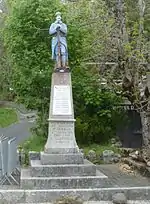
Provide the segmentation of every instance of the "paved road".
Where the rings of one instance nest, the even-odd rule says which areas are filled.
[[[35,126],[35,119],[36,113],[34,112],[29,111],[25,109],[23,105],[18,105],[14,103],[10,102],[11,103],[6,102],[5,105],[13,108],[16,109],[16,112],[18,116],[18,120],[19,122],[15,124],[13,124],[5,128],[0,128],[0,135],[4,135],[10,138],[15,137],[16,137],[17,141],[17,144],[19,144],[25,140],[29,137],[30,137],[32,133],[31,133],[30,129]]]
[[[0,132],[1,136],[2,134],[8,137],[13,138],[11,137],[16,137],[17,141],[17,144],[21,144],[20,143],[25,140],[30,136],[31,136],[32,132],[31,134],[30,129],[31,128],[35,126],[35,122],[33,123],[32,121],[32,123],[28,121],[22,121],[16,124],[14,124],[6,128],[0,128]]]

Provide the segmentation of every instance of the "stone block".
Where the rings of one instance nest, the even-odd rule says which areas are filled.
[[[80,188],[78,189],[87,188],[100,188],[105,187],[105,182],[107,178],[108,177],[101,173],[100,175],[94,176],[81,176],[63,177],[31,177],[31,173],[30,170],[25,169],[24,171],[22,168],[21,175],[21,187],[25,189],[73,189]]]
[[[90,162],[86,160],[85,159],[84,164],[79,164],[61,165],[42,165],[40,160],[31,160],[31,176],[40,177],[51,177],[56,176],[54,177],[71,176],[95,176],[96,174],[96,165],[95,165]]]
[[[83,199],[83,200],[87,200],[89,201],[91,197],[95,196],[94,195],[94,193],[96,197],[98,193],[96,190],[90,189],[83,190],[79,189],[72,189],[68,190],[69,189],[65,190],[46,190],[32,191],[30,190],[26,191],[26,202],[30,203],[47,202],[52,202],[61,197],[64,196],[79,197]]]
[[[41,189],[37,190],[27,190],[19,189],[11,190],[5,189],[0,189],[0,200],[5,201],[5,204],[30,203],[34,204],[43,203],[43,204],[47,202],[48,203],[52,202],[61,197],[64,196],[80,197],[83,201],[90,201],[90,204],[100,204],[99,201],[103,201],[104,204],[106,203],[107,204],[112,200],[112,196],[116,193],[120,193],[121,192],[126,194],[128,200],[131,200],[131,196],[133,201],[130,201],[127,203],[132,204],[146,204],[150,203],[150,187],[135,187],[123,188],[117,187],[119,188],[99,188],[79,189],[49,189],[45,190]],[[132,193],[136,191],[135,190],[139,192],[139,196],[137,198],[135,193],[134,196],[132,196]],[[98,201],[98,203],[91,203],[91,201]],[[134,201],[137,200],[139,201]],[[84,203],[87,204],[89,203]]]
[[[131,200],[136,200],[134,199],[138,200],[142,200],[143,199],[144,200],[143,196],[144,197],[145,195],[145,198],[150,199],[150,187],[144,187],[138,188],[140,187],[136,187],[131,190],[133,191],[128,191],[128,196],[130,199]]]
[[[76,142],[75,138],[74,127],[74,121],[70,121],[64,120],[61,119],[61,121],[54,119],[53,118],[53,122],[52,119],[49,122],[49,134],[47,142],[45,146],[45,153],[54,154],[60,154],[75,153],[79,153],[79,149]]]
[[[7,204],[18,203],[22,203],[26,201],[25,191],[24,190],[20,190],[16,189],[17,190],[0,190],[0,203],[3,204]]]
[[[40,152],[33,151],[29,151],[29,161],[34,160],[40,160]]]
[[[80,153],[76,154],[49,154],[42,152],[41,153],[41,162],[43,165],[48,164],[83,164],[84,161],[83,154]]]
[[[132,191],[134,191],[134,188],[92,188],[90,189],[65,189],[39,190],[27,190],[26,193],[26,202],[32,202],[36,203],[41,202],[52,202],[61,197],[62,196],[66,196],[79,197],[84,201],[110,201],[112,200],[112,196],[116,193],[121,193],[121,192],[125,193],[126,196],[127,194],[127,199],[130,200],[130,198],[128,195],[129,191],[132,195]],[[149,200],[149,196],[146,197],[144,188],[139,187],[138,189],[140,190],[140,201],[147,200]],[[137,200],[135,196],[133,200]]]
[[[112,198],[113,202],[113,204],[127,204],[127,199],[125,195],[123,194],[125,193],[116,193],[118,194],[114,194]]]

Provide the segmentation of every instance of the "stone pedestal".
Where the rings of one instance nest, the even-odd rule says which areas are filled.
[[[65,164],[69,164],[74,163],[79,164],[83,163],[83,156],[80,152],[76,142],[75,135],[75,131],[74,122],[75,124],[73,105],[72,93],[71,74],[69,73],[61,73],[57,72],[59,73],[53,73],[52,77],[51,90],[50,104],[49,115],[49,124],[48,137],[47,142],[45,146],[44,152],[41,152],[41,160],[42,164]]]

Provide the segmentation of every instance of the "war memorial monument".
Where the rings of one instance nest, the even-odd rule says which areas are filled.
[[[54,200],[61,196],[70,194],[76,196],[81,196],[85,200],[92,199],[96,192],[98,193],[97,189],[105,186],[106,184],[107,176],[96,170],[96,166],[88,161],[84,160],[84,156],[80,151],[75,138],[75,124],[72,93],[71,74],[70,70],[68,66],[68,53],[66,37],[67,35],[67,26],[62,22],[61,18],[61,14],[58,12],[56,15],[56,21],[52,23],[49,30],[49,34],[52,35],[52,59],[55,60],[55,66],[54,70],[52,74],[51,89],[49,112],[49,116],[48,121],[49,121],[48,138],[43,151],[40,155],[40,160],[30,160],[31,168],[27,170],[22,170],[21,181],[21,186],[26,189],[50,189],[49,194],[47,191],[47,196],[41,195],[41,202],[46,202]],[[39,202],[39,195],[38,200]]]
[[[99,201],[99,204],[110,203],[114,194],[124,192],[129,200],[150,200],[150,187],[131,187],[115,185],[112,185],[111,178],[109,178],[98,170],[94,164],[85,159],[76,142],[75,133],[75,123],[72,92],[71,73],[69,66],[68,59],[67,36],[67,25],[62,22],[61,13],[57,11],[55,23],[50,24],[49,33],[52,37],[52,41],[51,45],[52,49],[52,58],[55,62],[55,66],[52,74],[50,98],[48,125],[48,137],[43,151],[36,153],[34,157],[29,157],[30,166],[27,168],[21,168],[20,185],[19,189],[0,190],[0,199],[5,200],[5,203],[18,203],[23,204],[28,203],[39,204],[50,203],[63,196],[79,197],[84,201]]]

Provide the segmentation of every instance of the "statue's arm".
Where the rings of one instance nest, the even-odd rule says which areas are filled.
[[[60,27],[60,31],[64,33],[65,34],[67,34],[67,26],[64,24],[63,23]]]
[[[56,26],[53,24],[52,23],[49,29],[49,34],[52,35],[56,33],[57,33]]]

